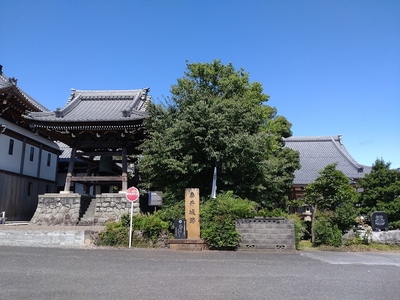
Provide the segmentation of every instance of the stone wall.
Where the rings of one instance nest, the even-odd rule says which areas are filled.
[[[241,250],[269,250],[282,251],[295,250],[294,220],[289,220],[282,218],[260,218],[248,219],[242,219],[236,220],[236,229],[239,233],[241,238],[238,249]]]
[[[103,224],[107,221],[113,220],[118,222],[124,214],[130,214],[131,202],[126,199],[125,193],[115,194],[117,193],[102,193],[104,194],[96,195],[95,199],[96,203],[94,217],[94,224]],[[137,201],[133,203],[133,215],[140,213],[139,202]]]
[[[31,223],[39,225],[76,225],[79,221],[81,210],[81,203],[85,202],[90,201],[90,197],[74,193],[64,194],[55,194],[46,194],[38,196],[38,205],[35,213],[32,219],[31,218]]]
[[[46,194],[38,196],[38,205],[35,214],[31,220],[31,224],[52,226],[55,225],[79,225],[83,219],[85,225],[103,225],[108,221],[119,221],[124,214],[130,214],[131,202],[126,199],[125,193],[101,194],[94,197],[73,193],[61,193],[59,194]],[[138,214],[140,210],[138,201],[133,204],[134,214]]]

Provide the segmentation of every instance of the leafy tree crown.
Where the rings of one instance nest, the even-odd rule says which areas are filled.
[[[151,116],[146,122],[146,128],[149,139],[142,144],[143,155],[139,164],[144,186],[163,190],[176,199],[180,199],[185,188],[192,187],[200,188],[202,195],[210,195],[214,166],[218,167],[217,190],[232,190],[238,195],[268,205],[283,198],[287,194],[293,179],[294,170],[299,167],[299,158],[297,152],[283,147],[282,138],[291,135],[290,124],[283,116],[277,116],[276,108],[265,105],[269,97],[264,93],[261,83],[249,81],[249,75],[243,69],[235,70],[231,63],[226,65],[217,60],[210,63],[187,63],[187,69],[184,74],[171,89],[171,96],[162,104],[151,103],[148,109]]]

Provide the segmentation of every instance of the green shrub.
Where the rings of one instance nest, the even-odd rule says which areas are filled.
[[[154,243],[156,242],[162,231],[168,229],[168,223],[161,220],[159,216],[155,214],[140,214],[134,216],[132,220],[132,226],[133,230],[138,230],[142,232],[143,237],[147,238]]]
[[[130,214],[124,214],[126,215],[122,215],[121,219],[121,223],[126,227],[129,228],[130,226]]]
[[[126,227],[124,223],[122,222],[109,222],[105,224],[107,225],[105,230],[100,232],[96,244],[100,246],[127,246],[129,242],[129,227]]]
[[[246,200],[244,200],[236,196],[231,192],[218,195],[217,198],[206,201],[201,208],[201,235],[211,249],[234,249],[239,245],[240,236],[235,227],[235,219],[250,218],[255,217],[256,211],[256,203]]]
[[[355,226],[357,224],[356,219],[359,214],[359,210],[355,207],[353,203],[348,203],[342,206],[338,206],[335,210],[332,219],[333,224],[336,224],[340,230],[344,233]]]
[[[268,217],[285,217],[285,218],[289,215],[282,210],[283,209],[277,208],[276,208],[272,210],[268,210],[264,208],[262,209],[257,211],[257,216]]]
[[[184,219],[185,217],[185,203],[186,202],[182,201],[173,205],[165,206],[163,207],[154,214],[160,218],[160,219],[168,224],[168,230],[170,234],[174,234],[174,221],[177,219]]]
[[[341,246],[342,231],[341,233],[341,231],[336,224],[334,225],[333,226],[329,219],[320,218],[322,219],[316,221],[314,228],[315,239],[313,245],[316,246],[325,245],[337,247]]]
[[[300,218],[297,214],[289,214],[291,215],[287,215],[287,219],[290,219],[294,221],[294,227],[295,239],[295,243],[296,249],[299,249],[299,245],[306,232],[306,224]]]
[[[140,231],[141,234],[133,234],[132,239],[132,246],[137,247],[148,247],[156,243],[158,238],[164,229],[168,229],[168,223],[161,220],[157,215],[147,214],[134,215],[132,219],[132,231]],[[122,215],[121,221],[117,222],[112,222],[106,223],[106,229],[99,234],[97,241],[97,245],[102,246],[128,246],[129,242],[130,214]]]
[[[389,222],[389,230],[393,230],[400,229],[400,219],[399,221]]]

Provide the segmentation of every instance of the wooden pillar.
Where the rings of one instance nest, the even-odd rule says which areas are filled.
[[[36,177],[39,178],[40,178],[41,172],[41,166],[42,156],[43,146],[44,145],[40,144],[38,160],[37,168],[37,172]]]
[[[76,154],[76,147],[73,147],[71,153],[71,155],[69,163],[68,169],[65,186],[64,188],[64,192],[69,192],[70,190],[72,175],[74,167],[74,165]]]
[[[128,187],[128,178],[127,156],[127,149],[128,148],[124,147],[122,149],[122,191],[127,191]]]
[[[24,170],[24,166],[26,147],[26,138],[24,138],[23,141],[21,157],[20,164],[20,174],[23,174]]]

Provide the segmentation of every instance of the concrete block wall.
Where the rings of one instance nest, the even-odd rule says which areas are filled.
[[[281,218],[254,218],[252,219],[242,219],[236,220],[236,229],[239,233],[241,238],[238,250],[263,250],[286,251],[295,250],[294,221]]]

